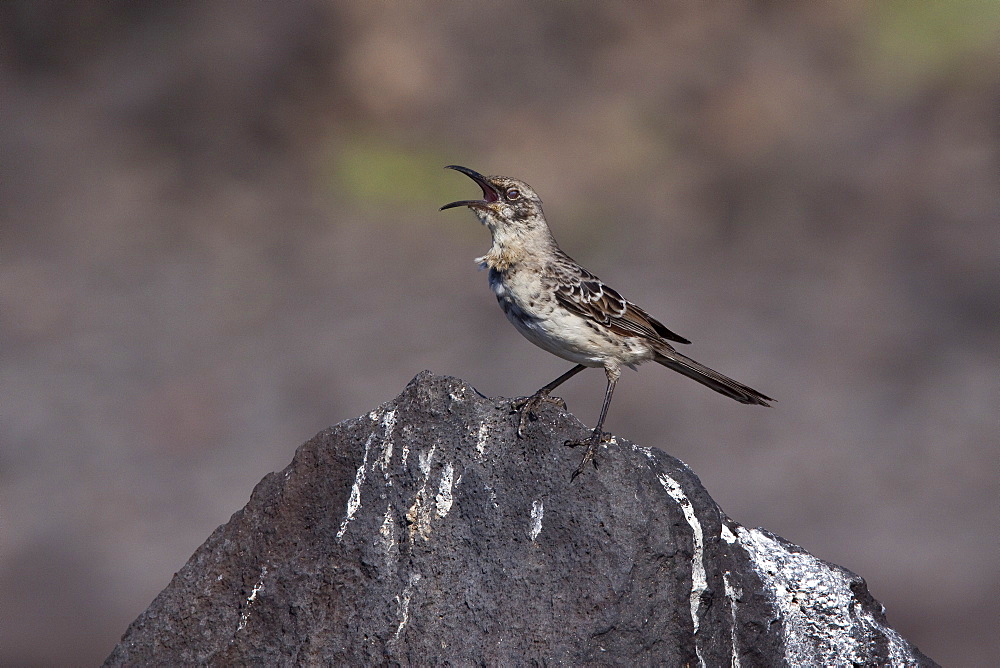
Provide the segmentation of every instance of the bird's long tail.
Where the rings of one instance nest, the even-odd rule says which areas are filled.
[[[658,353],[655,361],[741,403],[755,405],[768,406],[773,399],[757,391],[703,365],[673,350],[668,353]]]

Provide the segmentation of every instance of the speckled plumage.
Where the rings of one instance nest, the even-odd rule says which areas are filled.
[[[448,166],[471,177],[483,190],[483,200],[464,200],[445,205],[442,209],[464,206],[471,209],[492,234],[492,248],[476,261],[489,271],[489,284],[507,318],[525,337],[543,349],[579,365],[523,401],[522,416],[527,415],[560,384],[586,367],[604,367],[608,380],[605,401],[578,474],[593,457],[614,388],[624,365],[633,368],[646,361],[656,361],[740,402],[767,406],[772,399],[677,352],[670,342],[689,343],[578,264],[559,248],[547,225],[538,195],[527,183],[506,176],[484,176],[464,167]]]

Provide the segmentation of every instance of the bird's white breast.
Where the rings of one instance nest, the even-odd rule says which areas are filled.
[[[491,269],[489,273],[490,286],[510,322],[528,339],[543,349],[569,361],[594,367],[611,363],[631,366],[652,358],[652,353],[648,346],[639,339],[608,336],[599,327],[568,310],[556,301],[550,287],[545,286],[539,272],[514,270],[503,272]]]

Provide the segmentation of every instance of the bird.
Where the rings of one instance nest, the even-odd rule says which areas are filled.
[[[513,406],[519,411],[518,435],[524,437],[525,418],[537,419],[536,411],[543,402],[563,403],[550,395],[557,387],[586,368],[604,368],[607,382],[599,418],[589,438],[565,443],[571,446],[587,446],[583,459],[571,478],[575,479],[591,461],[596,469],[598,445],[607,437],[602,428],[623,367],[633,368],[648,361],[657,362],[741,403],[768,407],[775,400],[678,352],[672,344],[687,344],[691,341],[675,333],[568,256],[553,238],[542,208],[542,200],[526,182],[505,176],[486,176],[464,166],[448,165],[446,169],[456,170],[472,179],[482,189],[483,199],[455,201],[440,207],[440,211],[467,206],[492,235],[492,246],[486,254],[475,261],[488,271],[489,285],[507,318],[524,337],[544,350],[577,365]]]

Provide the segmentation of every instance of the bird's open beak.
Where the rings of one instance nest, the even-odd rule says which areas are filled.
[[[483,200],[465,200],[453,202],[440,207],[440,210],[463,206],[470,207],[478,207],[485,208],[488,204],[498,201],[500,197],[499,193],[495,187],[481,174],[471,169],[456,165],[450,165],[445,168],[458,171],[468,176],[472,179],[482,188],[483,194]]]

